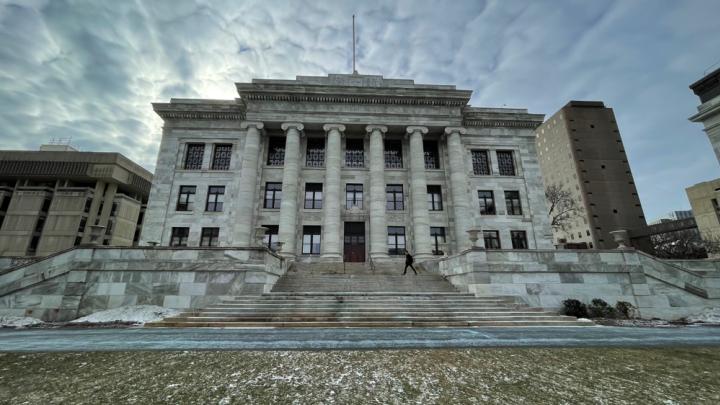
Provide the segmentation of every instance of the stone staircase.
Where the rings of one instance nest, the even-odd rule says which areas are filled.
[[[258,296],[239,296],[197,311],[186,312],[145,326],[150,327],[461,327],[484,326],[584,326],[592,323],[578,321],[573,317],[562,316],[520,303],[514,297],[476,297],[472,294],[457,292],[451,284],[438,275],[421,271],[417,276],[411,272],[402,277],[402,263],[386,263],[372,267],[349,263],[344,265],[334,264],[297,264],[278,281],[271,292]]]

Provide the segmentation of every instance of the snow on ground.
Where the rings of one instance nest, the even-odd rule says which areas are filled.
[[[720,324],[720,308],[707,308],[702,312],[698,314],[688,316],[684,319],[689,323],[695,323],[699,322],[704,323]]]
[[[0,315],[0,328],[4,327],[13,328],[19,328],[36,325],[43,324],[41,320],[34,318],[30,317],[26,317],[8,316]]]
[[[134,306],[127,306],[110,309],[94,313],[71,321],[71,323],[111,323],[118,322],[143,324],[147,322],[159,321],[167,317],[178,315],[181,311],[173,309],[152,305],[138,305]]]

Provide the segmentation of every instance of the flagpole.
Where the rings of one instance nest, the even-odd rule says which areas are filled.
[[[357,69],[356,71],[356,66],[355,57],[356,59],[355,52],[355,15],[353,14],[352,26],[353,42],[352,46],[353,56],[353,74],[358,74]]]

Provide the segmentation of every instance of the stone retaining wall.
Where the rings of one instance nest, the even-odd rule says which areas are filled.
[[[285,272],[285,262],[273,253],[261,248],[206,248],[202,249],[184,248],[98,248],[75,249],[0,274],[0,314],[35,317],[47,321],[66,321],[101,310],[128,305],[148,304],[180,309],[201,308],[225,298],[241,295],[259,295],[270,290],[279,277]]]
[[[532,305],[554,310],[560,309],[563,300],[573,298],[588,303],[595,298],[601,298],[613,305],[618,301],[627,301],[638,307],[642,317],[653,318],[674,319],[702,311],[706,307],[720,306],[720,278],[696,273],[633,250],[626,251],[614,250],[603,251],[589,250],[576,251],[538,250],[469,250],[458,255],[422,263],[424,268],[444,275],[460,290],[474,293],[478,296],[515,296]]]

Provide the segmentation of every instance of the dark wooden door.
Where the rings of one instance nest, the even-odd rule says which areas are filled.
[[[344,229],[344,262],[365,262],[365,227],[363,222],[345,222]]]

